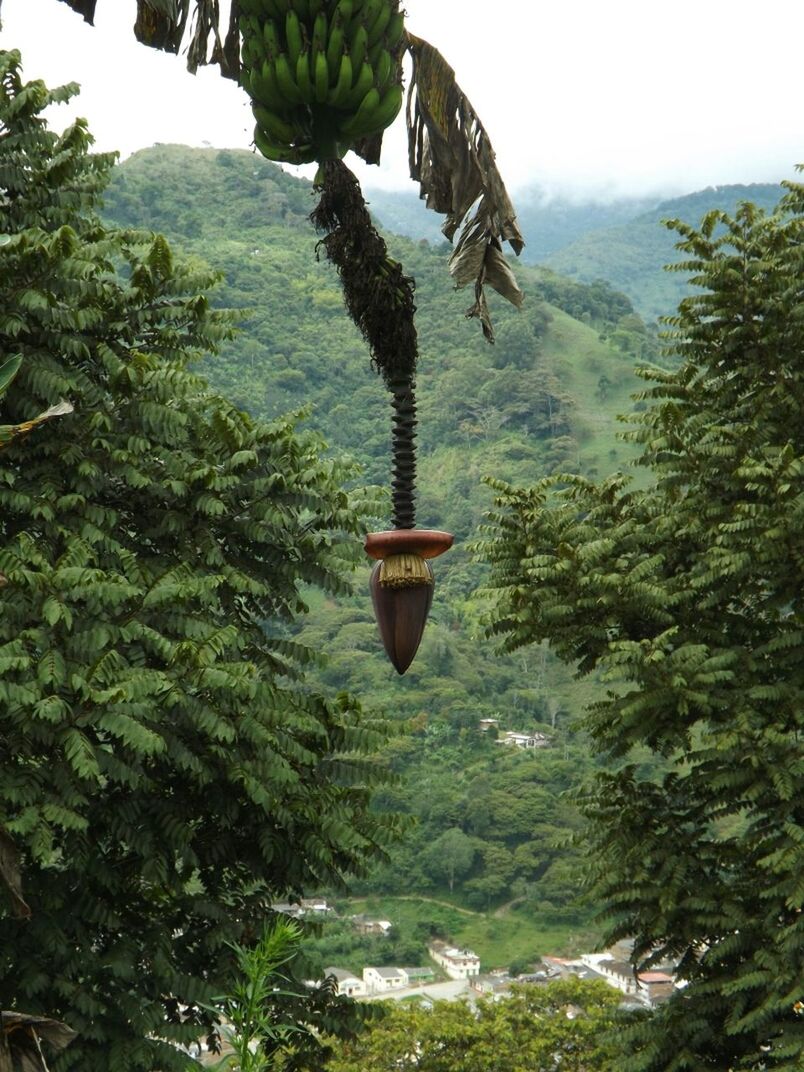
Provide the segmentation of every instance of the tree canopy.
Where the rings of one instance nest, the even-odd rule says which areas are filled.
[[[586,798],[594,887],[607,906],[610,938],[635,937],[634,959],[645,966],[672,956],[686,985],[632,1039],[632,1054],[620,1067],[630,1070],[798,1069],[804,1053],[800,992],[804,951],[803,816],[804,556],[801,535],[804,518],[804,291],[804,186],[791,184],[776,213],[767,215],[746,202],[733,216],[712,211],[698,228],[676,223],[686,270],[700,290],[682,302],[668,337],[674,369],[644,368],[646,407],[629,436],[642,445],[641,462],[655,482],[639,491],[619,474],[599,484],[576,476],[548,478],[529,490],[497,484],[497,507],[482,548],[492,565],[494,631],[508,650],[544,639],[583,674],[602,672],[610,684],[605,695],[589,709],[586,725],[611,768],[597,777]],[[649,770],[640,762],[637,747],[646,745],[663,761]]]
[[[499,1001],[480,1001],[476,1009],[464,1002],[439,1002],[434,1009],[389,1002],[385,1016],[355,1041],[338,1046],[329,1072],[552,1072],[557,1068],[571,1072],[615,1072],[617,1051],[612,1030],[616,1021],[617,994],[604,984],[567,980],[544,985],[517,986],[512,996]]]
[[[21,362],[3,403],[2,423],[19,424],[66,397],[76,410],[0,453],[0,572],[5,576],[0,621],[0,826],[3,872],[12,854],[22,875],[22,895],[1,906],[0,1005],[61,1016],[80,1036],[58,1059],[58,1069],[168,1071],[187,1062],[165,1039],[188,1041],[210,1017],[197,1006],[225,988],[233,962],[226,941],[247,941],[274,894],[342,880],[383,853],[395,820],[368,815],[369,787],[383,776],[372,752],[386,731],[345,694],[329,700],[304,684],[304,666],[314,655],[288,639],[284,623],[303,610],[302,584],[342,591],[347,538],[362,531],[355,504],[340,487],[352,470],[322,456],[322,444],[288,420],[254,421],[217,395],[188,367],[196,356],[216,349],[232,331],[229,316],[211,311],[205,292],[216,277],[197,261],[179,261],[161,236],[103,227],[94,210],[113,158],[89,154],[90,137],[81,119],[57,137],[41,117],[46,106],[73,94],[23,80],[17,52],[0,54],[0,349]]]

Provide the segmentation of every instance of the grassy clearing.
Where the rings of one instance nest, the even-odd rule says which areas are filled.
[[[403,932],[411,932],[417,924],[433,925],[457,945],[470,948],[480,956],[482,970],[508,966],[515,961],[535,959],[545,954],[566,955],[592,950],[596,937],[592,930],[574,925],[547,923],[516,909],[501,918],[415,897],[405,898],[384,896],[349,900],[349,911],[389,920]]]

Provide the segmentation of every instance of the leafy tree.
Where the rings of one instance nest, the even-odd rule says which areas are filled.
[[[616,1049],[610,1033],[615,1021],[618,995],[604,984],[569,980],[538,986],[515,987],[513,996],[505,1000],[480,1002],[476,1010],[464,1002],[439,1003],[436,1011],[390,1003],[385,1017],[355,1041],[338,1046],[329,1068],[330,1072],[553,1072],[557,1068],[571,1072],[614,1072]]]
[[[804,664],[802,527],[804,520],[804,301],[801,282],[804,241],[804,187],[794,184],[770,217],[746,203],[732,216],[712,211],[698,229],[677,223],[681,250],[700,292],[682,302],[669,339],[681,364],[676,371],[642,370],[652,384],[632,435],[642,446],[641,462],[656,479],[646,490],[633,490],[621,475],[597,485],[579,477],[547,480],[527,490],[498,485],[497,509],[484,549],[493,566],[495,630],[509,650],[544,638],[582,673],[604,672],[611,685],[588,712],[587,725],[603,758],[621,763],[598,776],[587,797],[594,887],[609,909],[609,938],[635,937],[634,961],[647,965],[671,956],[687,985],[633,1034],[623,1070],[800,1069],[804,1054],[804,1025],[800,1014],[801,966],[804,961],[804,838],[804,758],[802,754]],[[662,761],[646,770],[642,745]]]
[[[20,424],[64,396],[74,404],[75,414],[43,426],[21,446],[15,440],[0,453],[0,572],[5,576],[0,623],[0,831],[20,860],[30,920],[13,919],[1,906],[0,1005],[63,1017],[80,1035],[55,1064],[56,1069],[143,1071],[185,1068],[187,1059],[169,1042],[195,1039],[210,1019],[199,1004],[225,989],[234,964],[228,944],[255,938],[273,894],[341,880],[381,854],[395,820],[368,815],[369,786],[382,775],[371,754],[385,727],[367,720],[349,696],[328,700],[305,686],[302,670],[312,653],[286,639],[282,621],[305,609],[299,586],[312,583],[338,593],[347,553],[341,537],[361,531],[353,505],[339,486],[350,470],[321,456],[318,440],[298,434],[289,420],[257,423],[230,405],[188,369],[193,357],[213,350],[231,332],[229,317],[211,312],[203,291],[215,278],[196,262],[178,264],[161,236],[106,230],[93,211],[113,158],[88,154],[90,138],[81,119],[58,137],[46,129],[42,110],[76,91],[23,82],[17,52],[0,54],[0,350],[21,362],[4,401],[3,423]]]
[[[455,878],[463,875],[470,870],[475,856],[475,844],[459,827],[452,827],[448,829],[433,842],[427,854],[427,870],[436,877],[447,877],[450,891],[454,888]]]

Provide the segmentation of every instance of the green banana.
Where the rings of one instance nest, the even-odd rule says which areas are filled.
[[[329,103],[336,106],[342,103],[351,89],[353,77],[351,59],[349,53],[345,52],[341,58],[341,62],[337,80],[329,95]]]
[[[393,123],[400,111],[404,100],[404,91],[401,82],[395,82],[382,94],[382,98],[378,107],[373,114],[372,118],[376,125],[365,133],[378,132],[385,129]]]
[[[357,132],[357,128],[362,128],[368,119],[379,106],[381,98],[378,90],[373,85],[364,96],[356,112],[346,117],[340,124],[340,131],[350,136]]]
[[[277,33],[275,21],[269,19],[264,22],[262,26],[262,34],[266,50],[270,58],[274,58],[281,50],[281,44]]]
[[[295,164],[312,163],[315,159],[315,149],[312,145],[292,146],[285,145],[274,141],[257,125],[254,132],[254,142],[261,154],[270,160]]]
[[[385,90],[394,72],[394,63],[387,49],[383,49],[374,68],[374,83],[381,93]]]
[[[370,49],[382,36],[389,24],[391,18],[394,13],[394,9],[389,2],[385,2],[380,9],[379,13],[375,21],[368,26],[368,43]]]
[[[289,144],[297,140],[300,132],[297,127],[282,118],[270,110],[258,104],[252,104],[252,111],[259,126],[270,138],[275,139],[278,143],[285,142]]]
[[[344,53],[344,42],[343,23],[336,13],[331,21],[326,53],[330,84],[334,85],[338,79],[342,57]]]
[[[348,109],[352,109],[358,106],[372,86],[374,81],[374,77],[373,70],[368,63],[363,62],[359,71],[355,82],[349,93],[345,96],[344,100],[340,102],[340,106]]]
[[[327,45],[327,17],[325,11],[320,11],[314,20],[311,47],[313,53],[319,52],[325,54]]]
[[[267,60],[262,63],[262,68],[255,68],[248,72],[249,83],[247,88],[251,97],[260,104],[276,112],[288,111],[289,103],[280,91],[276,82],[273,65]]]
[[[368,34],[365,25],[361,23],[357,28],[351,38],[350,54],[353,71],[359,71],[362,64],[366,57],[367,51]]]
[[[303,46],[302,37],[301,26],[298,15],[292,7],[287,14],[285,22],[285,35],[287,44],[288,60],[291,70],[295,70],[296,65]]]
[[[287,53],[281,52],[274,60],[273,64],[277,87],[286,101],[286,107],[303,103],[303,97],[290,68]]]
[[[360,11],[360,16],[367,28],[373,25],[377,18],[383,5],[387,4],[390,0],[365,0]]]
[[[342,132],[353,138],[379,133],[392,123],[401,109],[403,98],[403,87],[398,83],[394,83],[381,98],[375,86],[369,92],[355,115],[340,127]]]
[[[261,36],[259,39],[251,38],[244,38],[241,49],[242,65],[245,69],[250,69],[262,64],[265,57],[264,45]]]
[[[334,10],[332,18],[336,18],[340,19],[344,27],[348,25],[353,13],[353,0],[338,0]]]
[[[300,54],[297,61],[296,72],[296,82],[303,99],[306,104],[312,104],[315,99],[315,92],[310,69],[311,59],[311,54],[309,49],[304,49]]]
[[[393,52],[399,45],[402,40],[404,33],[404,26],[405,16],[403,11],[397,11],[391,17],[385,35],[385,42],[389,50]]]
[[[329,69],[326,54],[320,51],[315,53],[314,58],[314,78],[315,98],[318,103],[323,103],[327,100],[329,93]]]
[[[310,6],[308,0],[293,0],[292,8],[296,13],[300,21],[304,23],[308,21],[310,17]]]

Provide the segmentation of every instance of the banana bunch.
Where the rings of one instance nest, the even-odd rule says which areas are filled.
[[[403,101],[401,57],[404,49],[404,15],[397,0],[240,0],[240,27],[242,42],[241,82],[251,98],[255,121],[255,145],[268,159],[296,164],[342,157],[357,140],[383,131],[396,118]]]

